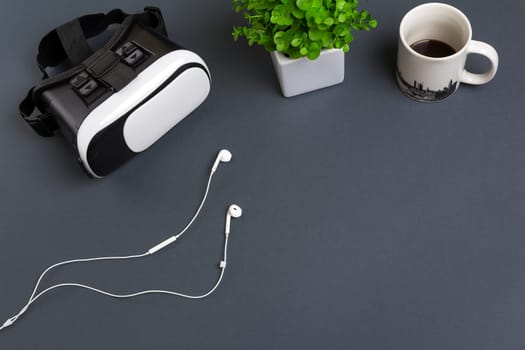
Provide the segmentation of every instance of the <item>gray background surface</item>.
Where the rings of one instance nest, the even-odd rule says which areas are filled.
[[[525,345],[525,126],[523,111],[525,77],[523,72],[525,5],[523,0],[484,1],[468,0],[451,2],[469,15],[476,39],[492,43],[500,53],[500,70],[489,85],[477,87],[462,86],[453,97],[434,105],[412,102],[398,91],[394,77],[397,30],[402,15],[420,1],[361,1],[361,8],[370,9],[381,25],[371,33],[358,33],[346,60],[346,80],[342,85],[291,99],[281,97],[269,56],[261,49],[231,42],[231,25],[243,23],[242,18],[231,11],[230,1],[157,0],[164,12],[171,37],[205,57],[214,78],[211,95],[196,112],[145,153],[104,180],[89,180],[77,166],[72,152],[61,139],[41,139],[17,116],[17,104],[28,88],[39,80],[34,56],[39,39],[46,31],[78,15],[121,7],[131,13],[142,10],[142,1],[30,1],[3,1],[1,15],[0,104],[0,319],[6,319],[22,307],[39,273],[46,266],[63,259],[141,252],[182,228],[198,203],[211,163],[220,147],[232,150],[234,161],[219,168],[204,214],[185,237],[173,247],[154,257],[132,262],[101,263],[63,268],[50,275],[45,284],[67,281],[85,282],[120,292],[155,287],[198,293],[208,288],[217,277],[223,237],[224,213],[232,201],[244,207],[244,216],[233,223],[229,267],[222,286],[211,298],[198,302],[171,297],[147,296],[129,301],[117,301],[82,290],[60,290],[41,299],[15,326],[0,334],[0,349],[427,349],[523,349]],[[482,58],[470,57],[469,68],[480,72],[488,65]]]

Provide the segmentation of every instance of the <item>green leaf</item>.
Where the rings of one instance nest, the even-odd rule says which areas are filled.
[[[298,47],[302,45],[303,41],[301,38],[295,38],[291,41],[291,45],[294,47]]]
[[[305,12],[302,10],[296,7],[293,7],[291,12],[293,16],[299,19],[301,19],[305,17]]]
[[[321,52],[319,45],[316,43],[312,43],[310,46],[307,56],[310,60],[314,60],[318,58],[320,55],[320,50]]]
[[[317,24],[321,24],[326,18],[330,16],[330,13],[326,8],[322,7],[322,3],[321,5],[318,9],[313,7],[312,6],[313,10],[315,22]]]
[[[239,38],[242,34],[242,29],[234,26],[232,34],[234,41],[238,41]]]
[[[313,2],[313,0],[297,0],[296,3],[297,7],[302,10],[305,11],[309,10],[312,6]]]
[[[313,0],[312,7],[315,8],[321,8],[323,4],[323,0]]]
[[[291,41],[288,34],[287,33],[283,31],[278,31],[280,32],[276,32],[273,38],[273,40],[276,46],[277,50],[281,52],[285,52],[289,47]]]
[[[285,53],[289,46],[288,44],[284,42],[279,42],[281,43],[276,43],[276,47],[277,51]]]
[[[332,17],[328,17],[324,19],[323,22],[326,25],[330,26],[334,24],[334,19]]]
[[[321,39],[323,47],[327,48],[331,46],[332,38],[332,33],[330,32],[324,32]]]
[[[310,29],[308,33],[308,37],[313,41],[317,41],[321,40],[322,36],[322,32],[316,29]]]
[[[279,31],[275,33],[273,39],[275,40],[273,41],[278,41],[283,40],[286,34],[284,31]]]
[[[293,18],[292,20],[291,14],[288,10],[284,5],[277,5],[273,10],[271,14],[271,22],[275,24],[282,25],[291,25],[293,22]]]
[[[333,31],[335,35],[339,36],[343,36],[350,31],[347,25],[343,24],[339,24],[335,26]]]

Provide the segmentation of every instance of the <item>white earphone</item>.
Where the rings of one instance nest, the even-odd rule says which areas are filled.
[[[230,151],[225,149],[221,149],[212,167],[212,172],[214,173],[221,161],[226,163],[231,161],[232,157],[232,155]]]
[[[206,201],[213,176],[218,167],[221,162],[228,162],[232,160],[232,155],[230,151],[223,149],[219,153],[211,169],[204,195],[199,206],[186,226],[178,233],[151,248],[144,253],[135,255],[102,257],[69,260],[57,263],[45,269],[38,279],[31,295],[24,307],[18,313],[7,320],[0,327],[0,331],[13,325],[22,315],[26,313],[29,307],[45,294],[55,289],[66,287],[74,287],[86,289],[101,294],[111,297],[122,299],[135,297],[148,294],[164,294],[177,296],[190,299],[202,299],[212,294],[219,286],[223,278],[227,262],[227,252],[231,218],[239,218],[242,214],[242,210],[238,205],[234,204],[230,205],[226,214],[224,247],[223,252],[223,258],[218,265],[221,270],[219,277],[213,287],[206,293],[195,295],[185,294],[180,292],[165,290],[145,290],[128,294],[118,294],[105,291],[91,286],[75,283],[62,283],[51,286],[39,292],[38,289],[43,278],[49,271],[57,267],[75,263],[109,260],[120,260],[140,258],[152,255],[172,244],[186,232],[198,216]]]
[[[226,217],[225,229],[225,233],[227,236],[230,232],[230,226],[231,218],[237,218],[241,216],[242,216],[242,209],[237,205],[236,204],[232,204],[228,209]]]

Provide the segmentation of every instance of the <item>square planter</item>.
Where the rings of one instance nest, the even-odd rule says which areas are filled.
[[[297,59],[291,59],[276,51],[270,53],[279,82],[281,87],[282,93],[285,97],[290,97],[334,85],[341,83],[344,79],[344,52],[339,49],[329,49],[321,51],[321,55],[317,59],[313,61],[305,57]]]

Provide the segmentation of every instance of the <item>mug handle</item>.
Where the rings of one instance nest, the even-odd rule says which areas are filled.
[[[479,54],[484,56],[489,59],[491,64],[491,68],[487,72],[480,74],[471,73],[464,69],[461,76],[461,82],[474,85],[479,85],[487,83],[495,76],[498,67],[499,59],[498,55],[495,49],[490,45],[481,41],[471,40],[467,49],[467,54]]]

